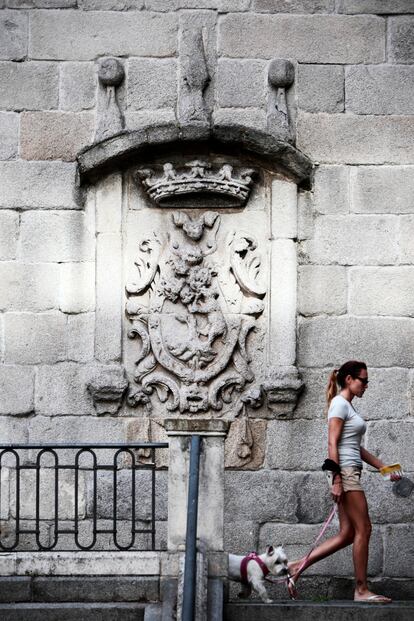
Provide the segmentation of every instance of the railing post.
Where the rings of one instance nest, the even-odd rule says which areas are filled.
[[[190,461],[188,493],[187,518],[186,546],[184,572],[184,585],[182,615],[182,621],[193,621],[195,608],[196,582],[197,576],[196,572],[197,550],[196,540],[197,530],[198,506],[200,449],[201,439],[199,435],[195,435],[191,437]]]

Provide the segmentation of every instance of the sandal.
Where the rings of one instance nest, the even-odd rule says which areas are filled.
[[[382,595],[375,594],[368,597],[360,599],[355,599],[354,597],[354,601],[360,603],[368,603],[383,604],[387,604],[392,602],[392,600]]]

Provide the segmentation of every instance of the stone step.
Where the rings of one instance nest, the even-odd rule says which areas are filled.
[[[36,603],[0,604],[0,617],[1,621],[78,621],[82,620],[95,621],[144,621],[145,615],[145,604],[139,603],[108,603],[96,602],[94,603]]]
[[[377,621],[412,621],[414,617],[414,601],[394,601],[390,604],[364,604],[346,601],[312,602],[307,601],[287,602],[280,601],[276,603],[268,604],[252,602],[246,603],[229,603],[225,605],[224,621],[352,621],[372,621],[373,617]]]

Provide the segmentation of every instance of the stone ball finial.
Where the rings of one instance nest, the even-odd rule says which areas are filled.
[[[100,59],[99,63],[98,76],[100,81],[103,86],[117,86],[121,83],[124,78],[125,73],[122,65],[120,61],[115,58],[103,58],[105,59]]]
[[[295,72],[293,63],[291,61],[283,59],[275,59],[270,62],[268,73],[268,77],[269,81],[274,87],[283,88],[287,88],[293,83],[294,79]]]

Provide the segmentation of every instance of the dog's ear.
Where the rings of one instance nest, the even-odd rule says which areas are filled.
[[[266,552],[269,556],[273,555],[275,551],[273,546],[271,545],[270,545],[266,547]]]

